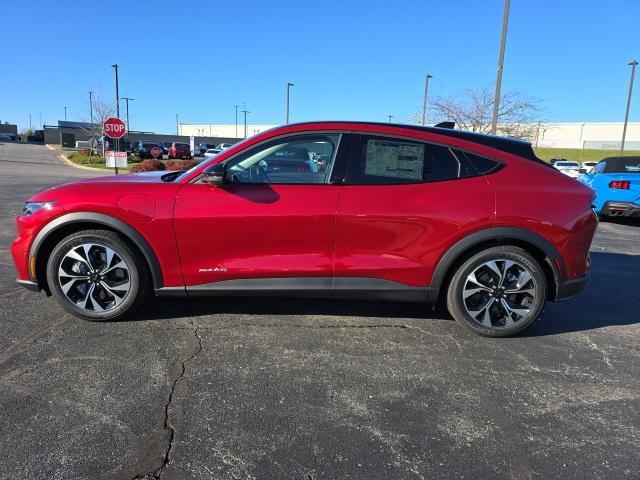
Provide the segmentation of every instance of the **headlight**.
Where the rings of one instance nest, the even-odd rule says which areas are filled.
[[[55,201],[46,201],[44,202],[26,202],[23,208],[22,212],[22,216],[29,216],[33,214],[42,209],[50,210],[56,203]]]

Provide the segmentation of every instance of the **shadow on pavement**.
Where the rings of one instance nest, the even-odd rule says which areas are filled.
[[[617,325],[630,325],[640,323],[640,255],[633,255],[597,252],[591,252],[592,265],[589,285],[580,295],[568,301],[548,304],[541,318],[531,327],[523,332],[520,336],[540,336],[582,331]]]
[[[640,256],[610,253],[591,252],[592,264],[590,283],[585,291],[575,298],[568,301],[548,304],[541,318],[518,336],[527,337],[542,336],[595,329],[608,326],[640,323],[640,309],[638,302],[640,295]],[[346,317],[399,318],[452,320],[450,316],[444,309],[421,304],[389,302],[334,299],[265,297],[220,296],[222,297],[157,298],[141,313],[136,314],[135,320],[152,320],[225,314],[248,315],[283,315],[287,316],[314,315]]]

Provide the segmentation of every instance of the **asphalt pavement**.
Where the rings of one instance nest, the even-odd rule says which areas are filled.
[[[575,300],[548,305],[540,320],[518,337],[503,339],[480,338],[459,326],[445,314],[435,314],[421,305],[333,300],[254,298],[155,299],[133,322],[89,323],[69,316],[53,299],[18,288],[8,246],[14,235],[14,219],[26,198],[45,187],[97,174],[64,165],[44,146],[0,144],[0,479],[145,478],[182,479],[453,479],[640,478],[640,225],[632,222],[601,223],[592,248],[592,280],[587,290]]]

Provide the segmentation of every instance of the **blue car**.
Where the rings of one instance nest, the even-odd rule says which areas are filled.
[[[627,157],[610,157],[602,160],[588,173],[584,173],[578,176],[579,181],[592,188],[596,192],[595,205],[595,211],[600,217],[611,216],[633,216],[640,217],[640,156],[629,156]]]

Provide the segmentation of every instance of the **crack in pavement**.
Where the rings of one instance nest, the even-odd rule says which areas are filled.
[[[237,327],[250,326],[270,328],[271,327],[277,328],[282,327],[288,327],[306,329],[341,329],[352,328],[356,329],[392,328],[408,329],[413,327],[402,324],[398,325],[388,324],[360,325],[347,324],[343,325],[307,325],[283,323],[241,323],[237,324],[230,324],[222,325],[222,327]]]
[[[197,340],[197,348],[188,358],[181,362],[180,372],[173,382],[164,411],[164,430],[169,434],[168,443],[163,456],[162,463],[159,467],[154,470],[143,475],[136,475],[133,479],[160,479],[165,468],[171,461],[170,457],[177,431],[171,420],[170,410],[173,402],[177,385],[184,376],[186,372],[186,365],[192,361],[203,350],[202,343],[202,339],[199,334],[199,327],[192,320],[189,322],[194,328],[193,332]]]
[[[608,366],[609,370],[613,368],[613,366],[606,351],[595,343],[588,334],[584,334],[584,338],[586,339],[590,346],[592,350],[601,354],[603,358],[604,363]]]

